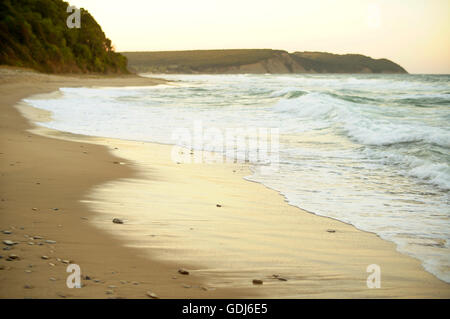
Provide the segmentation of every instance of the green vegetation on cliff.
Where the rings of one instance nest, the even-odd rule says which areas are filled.
[[[0,64],[32,68],[43,72],[56,73],[66,72],[71,73],[128,73],[126,58],[118,53],[114,52],[110,39],[106,38],[100,26],[86,10],[81,9],[81,28],[68,28],[66,24],[67,17],[71,14],[66,11],[69,4],[61,0],[0,0]]]
[[[366,56],[355,54],[340,55],[320,52],[300,52],[290,53],[281,50],[259,49],[244,49],[240,50],[210,50],[176,51],[134,52],[122,52],[128,59],[130,68],[138,72],[165,73],[407,73],[402,67],[395,63],[386,59],[373,59]]]
[[[375,59],[359,54],[347,54],[341,55],[323,52],[296,52],[290,55],[308,71],[312,71],[318,73],[406,73],[406,71],[399,65],[387,59]]]
[[[155,72],[167,73],[165,72],[185,73],[200,72],[205,69],[216,68],[218,69],[256,63],[260,61],[271,58],[276,51],[268,49],[261,49],[257,50],[247,49],[235,49],[233,50],[201,50],[179,51],[132,52],[121,53],[129,59],[129,66],[139,72]]]

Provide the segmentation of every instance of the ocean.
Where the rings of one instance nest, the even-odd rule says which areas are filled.
[[[257,168],[268,164],[250,160],[253,173],[245,179],[263,184],[281,193],[289,204],[297,206],[314,214],[325,216],[351,224],[361,230],[375,233],[383,239],[394,242],[399,251],[419,259],[426,270],[446,282],[450,282],[450,199],[450,75],[148,75],[171,80],[169,84],[149,87],[99,88],[60,88],[61,97],[51,99],[25,99],[29,105],[52,112],[52,120],[38,125],[58,130],[80,134],[168,144],[177,144],[174,133],[181,128],[193,129],[199,122],[204,129],[213,128],[223,132],[231,128],[256,128],[279,129],[279,147],[275,171],[262,171]]]

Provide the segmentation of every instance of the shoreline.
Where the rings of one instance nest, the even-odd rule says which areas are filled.
[[[139,170],[147,164],[162,177],[173,182],[174,172],[184,174],[191,178],[198,177],[202,184],[197,187],[203,187],[207,190],[211,188],[213,184],[207,184],[207,178],[202,178],[199,171],[207,170],[211,174],[206,177],[219,177],[245,194],[233,202],[230,198],[238,195],[230,192],[230,187],[222,190],[226,193],[230,193],[230,197],[226,201],[228,205],[256,213],[266,210],[265,206],[269,206],[267,212],[272,213],[282,212],[298,219],[300,230],[296,235],[304,235],[298,239],[300,246],[308,250],[299,256],[306,259],[305,266],[297,278],[290,274],[288,283],[295,289],[300,291],[300,295],[306,297],[329,297],[333,298],[340,297],[361,297],[365,298],[394,297],[438,297],[449,298],[449,286],[425,271],[419,262],[411,257],[400,254],[396,249],[395,244],[386,242],[372,233],[365,233],[348,224],[304,211],[287,203],[282,195],[260,183],[253,182],[254,186],[249,186],[249,181],[243,179],[242,173],[234,175],[230,174],[229,167],[220,167],[208,168],[204,166],[180,170],[164,161],[168,159],[155,161],[152,157],[151,161],[138,159],[136,165],[110,165],[116,160],[132,160],[134,155],[123,153],[109,154],[106,147],[83,143],[63,141],[59,140],[55,145],[60,144],[67,148],[80,149],[78,148],[88,149],[88,154],[77,152],[81,160],[88,155],[94,155],[95,159],[87,162],[90,166],[100,158],[101,162],[97,164],[97,169],[109,171],[107,175],[90,184],[89,193],[92,193],[92,186],[97,187],[103,183],[110,182],[114,183],[118,180],[142,174],[145,179],[152,175]],[[247,287],[240,285],[235,290],[222,287],[212,291],[204,291],[197,283],[187,282],[183,277],[183,284],[193,287],[197,285],[199,289],[181,287],[179,282],[175,284],[169,275],[163,279],[159,274],[155,275],[161,280],[155,285],[148,284],[156,288],[150,289],[162,297],[178,298],[177,293],[183,298],[193,294],[192,298],[221,298],[241,296],[249,296],[254,297],[260,295],[272,298],[290,296],[288,292],[279,286],[267,284],[268,290],[263,287],[251,287],[251,283]],[[387,286],[380,289],[367,289],[364,285],[367,274],[361,265],[368,265],[367,261],[374,256],[386,263],[382,266],[383,272],[382,277],[386,276]],[[109,245],[111,250],[120,249],[113,245],[120,245],[127,239],[132,240],[126,235],[118,239],[106,233],[101,236],[101,231],[96,236],[110,237],[114,239]],[[140,297],[145,298],[145,289],[132,287],[128,294],[124,292],[118,293],[117,297],[131,297],[136,298],[137,290],[141,291]],[[154,145],[147,143],[155,154],[164,154],[171,147],[166,145]],[[169,274],[181,277],[176,274],[177,268],[171,263],[163,263],[159,271],[168,273],[166,268],[171,268]],[[113,297],[117,294],[105,295],[104,290],[92,288],[90,297]],[[92,139],[113,141],[113,143],[122,143],[125,149],[131,145],[139,144],[139,142],[123,141],[114,141],[110,139],[104,139],[92,138]],[[5,287],[2,274],[6,270],[1,270],[0,287],[0,297],[5,297],[4,291],[10,287]],[[128,255],[141,255],[143,250],[124,248]],[[72,83],[64,82],[64,87],[73,85],[86,86],[86,80],[82,79],[81,83]],[[252,202],[250,206],[245,200],[249,198],[264,200],[264,204]],[[198,205],[187,209],[191,213],[198,210],[205,203],[200,201]],[[347,266],[344,257],[357,259],[351,262],[358,266]],[[154,190],[161,197],[167,189],[161,189],[156,186]],[[46,286],[48,291],[54,293],[51,289],[52,283],[44,284],[43,280],[39,285]],[[159,292],[170,287],[180,292],[170,290],[170,295]],[[82,213],[77,213],[80,217],[77,222],[85,226]],[[78,200],[91,196],[84,190]],[[106,283],[115,276],[108,276],[102,289],[108,290]],[[112,284],[117,286],[117,291],[127,291],[119,284]],[[31,292],[37,289],[17,289],[20,296],[20,291]],[[160,210],[170,205],[166,202],[159,205]],[[185,191],[177,184],[172,184],[171,187],[176,186],[181,193]],[[335,234],[327,233],[328,227],[336,230]],[[22,269],[22,278],[31,276]],[[58,297],[50,295],[47,297],[36,293],[38,297],[49,298]],[[61,240],[57,240],[57,244],[52,247],[56,251]],[[14,247],[13,252],[17,252],[22,243]],[[143,257],[142,263],[154,263]],[[395,269],[399,264],[405,267],[399,271]],[[68,297],[85,298],[85,296],[67,295]],[[99,213],[94,213],[89,215],[94,219]],[[200,276],[207,283],[208,276]],[[3,216],[2,218],[2,231],[5,227]],[[52,91],[49,84],[44,90]],[[78,204],[86,210],[86,204]],[[146,273],[142,271],[141,276],[148,277]],[[94,286],[90,281],[86,288]],[[52,216],[44,221],[51,222]],[[26,233],[27,227],[19,232]],[[56,90],[59,83],[53,83]],[[2,211],[6,208],[2,201]],[[111,222],[106,226],[110,227],[114,226]],[[90,138],[81,138],[88,142]],[[20,260],[8,263],[20,263]],[[186,193],[185,196],[189,196],[193,193]],[[61,282],[65,282],[64,274]],[[27,126],[22,123],[22,129]],[[49,248],[45,245],[39,248]],[[77,199],[70,197],[73,202]],[[48,140],[47,144],[54,144]],[[96,153],[105,153],[100,156]],[[30,214],[39,214],[32,211]],[[123,264],[123,269],[128,268]],[[148,78],[140,78],[148,81]],[[28,137],[22,137],[27,141]],[[34,136],[33,139],[40,139]],[[281,296],[275,293],[280,292]],[[26,122],[23,118],[21,122]],[[63,133],[61,135],[71,135]],[[203,281],[199,285],[204,285]],[[41,139],[55,140],[46,138]],[[21,215],[26,216],[25,212]],[[69,208],[68,212],[72,213]],[[76,221],[72,218],[72,222]]]
[[[94,214],[87,206],[79,201],[93,186],[103,182],[136,174],[131,168],[111,163],[120,159],[111,154],[106,147],[39,136],[27,131],[36,126],[23,117],[14,106],[24,98],[36,94],[55,92],[60,87],[154,85],[165,81],[133,76],[118,77],[49,75],[8,68],[0,69],[1,117],[1,139],[0,230],[9,230],[12,234],[0,233],[1,240],[11,240],[17,242],[9,251],[1,250],[0,255],[0,298],[148,298],[147,291],[155,292],[160,298],[231,298],[236,292],[224,289],[206,291],[202,289],[203,283],[196,275],[182,276],[176,272],[183,266],[175,263],[161,263],[144,257],[133,249],[123,247],[123,242],[91,225],[90,220]],[[70,289],[66,287],[67,267],[63,260],[80,264],[82,277],[89,276],[90,280],[82,280],[83,289]],[[11,253],[19,257],[11,261],[6,260]],[[197,289],[185,289],[182,284],[191,285]],[[43,239],[32,239],[33,235]],[[52,245],[44,241],[51,240]],[[50,259],[41,259],[45,255]]]

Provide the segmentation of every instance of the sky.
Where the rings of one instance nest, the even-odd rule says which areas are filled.
[[[410,73],[450,73],[450,0],[245,0],[66,0],[72,5],[84,8],[90,12],[101,26],[107,37],[111,39],[117,51],[151,51],[207,49],[267,48],[291,51],[323,51],[341,54],[348,53],[358,53],[377,58],[387,58],[401,65]]]

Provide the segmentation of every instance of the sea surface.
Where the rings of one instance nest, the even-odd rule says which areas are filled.
[[[53,112],[52,121],[38,124],[49,128],[80,134],[170,144],[175,144],[174,133],[181,128],[193,129],[199,122],[204,129],[213,128],[223,132],[231,128],[275,128],[279,130],[279,150],[276,170],[263,172],[257,169],[262,163],[252,162],[254,173],[246,178],[278,191],[285,196],[287,202],[315,214],[326,216],[351,224],[359,229],[375,233],[382,238],[396,243],[398,251],[420,259],[425,269],[444,281],[450,282],[450,88],[450,75],[151,75],[174,81],[166,85],[147,87],[102,88],[61,88],[62,97],[52,99],[25,99],[32,106]]]

